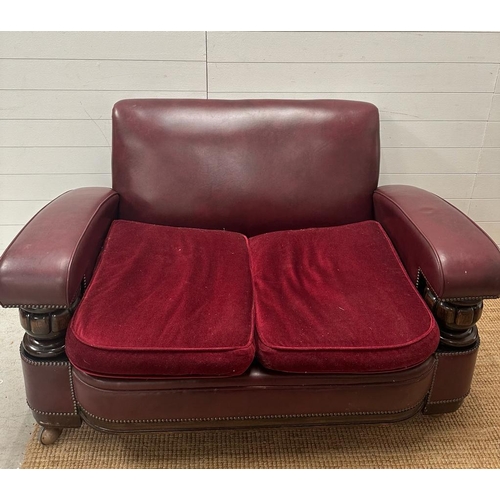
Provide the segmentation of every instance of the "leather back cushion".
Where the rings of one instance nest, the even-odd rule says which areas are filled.
[[[372,218],[372,194],[378,183],[379,163],[379,121],[377,108],[369,103],[333,100],[202,100],[143,99],[119,101],[113,109],[113,188],[121,194],[120,218],[164,225],[233,230],[250,236],[270,231],[346,224]]]

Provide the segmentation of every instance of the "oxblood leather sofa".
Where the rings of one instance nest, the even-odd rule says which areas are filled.
[[[0,302],[4,307],[18,307],[24,332],[21,354],[28,404],[42,427],[41,442],[53,443],[65,427],[80,427],[82,420],[103,431],[158,431],[236,426],[400,421],[421,412],[435,414],[456,411],[469,392],[479,343],[477,327],[484,299],[500,296],[500,252],[490,238],[464,214],[434,194],[409,186],[379,186],[379,117],[375,105],[345,101],[282,101],[160,100],[121,100],[113,110],[113,188],[79,188],[63,194],[39,212],[19,234],[0,259]]]

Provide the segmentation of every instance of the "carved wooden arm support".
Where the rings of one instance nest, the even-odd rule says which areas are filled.
[[[439,299],[430,288],[426,286],[423,293],[424,299],[433,313],[440,328],[441,346],[454,347],[458,348],[467,347],[475,343],[478,337],[478,332],[476,324],[481,316],[483,308],[483,300],[468,303],[460,302],[449,302]]]
[[[65,343],[65,334],[74,310],[78,303],[80,297],[78,296],[73,305],[67,309],[57,309],[39,308],[35,309],[25,308],[19,308],[21,326],[24,328],[25,332],[22,342],[23,347],[27,353],[35,357],[46,358],[56,357],[64,353]]]

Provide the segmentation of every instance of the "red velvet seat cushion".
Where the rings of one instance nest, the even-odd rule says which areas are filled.
[[[276,232],[250,238],[250,245],[256,309],[257,351],[261,363],[269,369],[290,372],[371,372],[399,370],[421,363],[434,352],[439,341],[439,331],[433,318],[404,269],[393,247],[383,229],[377,222],[369,221],[338,227]]]
[[[66,352],[71,362],[80,369],[93,374],[108,376],[227,376],[242,374],[250,365],[255,355],[252,288],[247,240],[243,235],[231,232],[168,227],[120,220],[112,224],[93,278],[70,324],[66,341]]]

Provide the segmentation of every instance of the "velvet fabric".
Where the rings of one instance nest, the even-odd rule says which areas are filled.
[[[246,236],[236,233],[221,231],[170,227],[119,220],[112,224],[93,278],[71,321],[66,338],[66,353],[72,364],[82,370],[95,375],[144,377],[157,376],[228,376],[242,374],[250,365],[255,355],[252,287]]]
[[[250,238],[250,245],[256,312],[257,346],[258,357],[263,365],[269,369],[288,372],[359,373],[400,370],[419,364],[433,354],[439,342],[439,331],[433,317],[406,273],[393,247],[381,226],[374,220],[344,226],[275,232]]]

